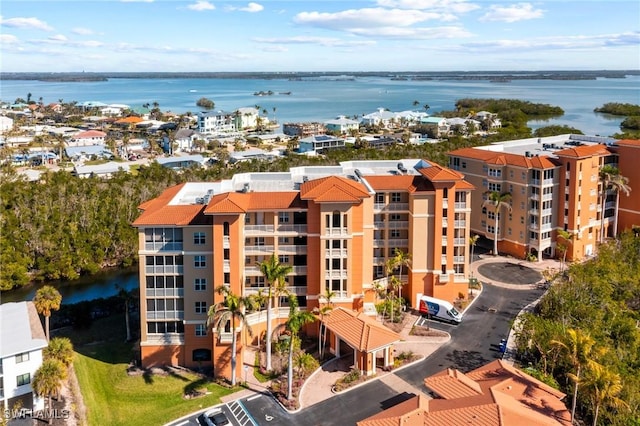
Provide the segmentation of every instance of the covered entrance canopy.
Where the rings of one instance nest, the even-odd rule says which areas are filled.
[[[400,340],[400,335],[381,325],[363,312],[356,312],[341,308],[336,308],[327,315],[324,321],[325,325],[331,334],[331,349],[337,356],[341,356],[340,349],[340,342],[346,343],[354,352],[354,363],[363,374],[370,375],[375,374],[376,367],[386,367],[393,364],[393,344]],[[376,365],[378,358],[382,358],[381,365]]]

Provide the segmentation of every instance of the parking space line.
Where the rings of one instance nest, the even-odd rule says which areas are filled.
[[[232,415],[236,421],[241,426],[259,426],[255,421],[251,415],[246,409],[240,400],[236,400],[227,404],[227,408],[228,407]]]

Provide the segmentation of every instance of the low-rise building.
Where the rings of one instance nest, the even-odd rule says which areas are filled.
[[[43,358],[42,351],[48,345],[42,324],[33,303],[34,302],[12,302],[0,304],[0,395],[1,409],[11,409],[17,404],[24,408],[36,410],[42,410],[44,406],[44,399],[35,395],[31,383],[35,373],[42,363]]]
[[[345,139],[340,137],[336,137],[328,135],[313,135],[299,140],[298,145],[298,153],[319,152],[329,149],[340,148],[345,146]]]
[[[235,113],[218,110],[219,111],[214,111],[200,112],[198,115],[198,131],[203,134],[231,133],[237,130],[236,123],[236,117],[242,118]]]
[[[317,135],[326,133],[326,129],[324,123],[314,122],[309,122],[305,123],[283,123],[283,133],[289,136],[302,138],[307,137],[313,135]]]
[[[326,121],[324,123],[325,127],[328,132],[336,132],[340,134],[348,134],[350,131],[359,129],[359,122],[345,117],[346,116],[340,116],[335,119]]]

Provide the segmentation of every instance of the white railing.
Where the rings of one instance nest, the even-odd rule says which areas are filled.
[[[388,209],[392,211],[405,211],[409,210],[409,203],[391,203],[388,205]]]
[[[465,202],[455,202],[455,209],[466,209],[467,207],[467,203]]]
[[[146,320],[158,320],[171,319],[180,320],[184,319],[184,311],[179,311],[173,310],[175,311],[147,311],[146,316]]]
[[[278,248],[278,253],[281,254],[306,254],[306,245],[279,245]]]
[[[230,260],[226,259],[224,260],[223,261],[223,272],[230,272],[231,270],[230,264]]]
[[[442,255],[441,256],[441,264],[446,264],[447,262],[447,256],[448,255],[444,254]]]
[[[553,185],[554,183],[554,182],[553,178],[549,178],[551,179],[544,179],[543,182],[543,186]]]
[[[456,263],[464,263],[465,261],[465,256],[454,256],[453,258],[453,262]]]
[[[325,231],[325,235],[328,236],[344,236],[348,235],[347,229],[346,227],[342,227],[340,228],[326,228]]]
[[[342,279],[347,278],[347,272],[345,271],[335,271],[331,270],[333,271],[325,271],[325,279]]]
[[[292,268],[292,272],[295,274],[302,275],[306,275],[307,271],[307,266],[293,266]]]
[[[448,208],[448,198],[444,198],[442,201],[442,208]]]
[[[467,243],[465,238],[454,238],[454,245],[458,246],[462,245],[466,245],[466,243]]]
[[[265,245],[263,246],[245,246],[245,255],[269,255],[273,254],[275,249],[273,245]]]
[[[184,273],[184,269],[183,265],[159,265],[155,266],[145,266],[145,274],[176,274],[180,275]]]
[[[279,225],[277,229],[278,232],[283,233],[297,233],[295,234],[307,233],[307,225],[302,224],[299,224],[295,225]]]
[[[442,236],[442,240],[441,245],[446,245],[448,244],[448,240],[447,236]]]
[[[230,248],[230,237],[228,236],[223,236],[223,248]]]
[[[389,239],[388,242],[389,247],[408,247],[408,239]]]
[[[385,246],[385,240],[383,239],[374,239],[373,242],[373,247],[376,248],[381,248]]]
[[[347,257],[348,253],[347,254],[347,249],[339,249],[335,248],[337,249],[325,249],[325,257],[329,258],[332,257]]]
[[[245,225],[244,227],[244,231],[245,235],[251,234],[254,235],[266,234],[270,234],[274,233],[274,225]]]
[[[146,293],[146,297],[184,297],[184,288],[146,288],[145,295]]]
[[[387,222],[381,221],[375,221],[374,223],[374,227],[377,228],[385,228],[385,223]]]
[[[444,217],[442,219],[442,225],[443,227],[447,227],[448,225],[448,218]]]
[[[378,211],[383,210],[385,209],[386,205],[385,203],[374,203],[374,210]]]
[[[386,258],[384,257],[373,257],[373,263],[376,264],[384,264],[386,262]]]
[[[409,226],[409,222],[407,221],[389,221],[388,224],[388,228],[391,229],[407,229]]]
[[[454,223],[454,227],[457,228],[462,228],[466,227],[466,220],[455,220]]]
[[[548,216],[553,214],[553,209],[543,209],[542,211],[542,215],[544,216]]]
[[[546,193],[548,194],[543,194],[542,199],[544,201],[552,200],[553,198],[553,193]]]
[[[259,267],[255,266],[245,266],[244,271],[245,275],[248,276],[258,276],[262,275],[261,271],[260,271]]]
[[[145,250],[150,251],[183,251],[183,242],[145,242]]]

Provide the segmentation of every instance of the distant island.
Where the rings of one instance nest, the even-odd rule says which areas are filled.
[[[640,70],[593,70],[588,71],[476,71],[464,72],[458,71],[436,72],[386,72],[382,71],[370,72],[272,72],[78,72],[74,73],[28,72],[10,72],[0,73],[0,80],[34,80],[46,82],[94,82],[120,78],[135,79],[267,79],[283,79],[293,81],[327,79],[338,81],[347,81],[362,77],[375,77],[388,78],[392,80],[485,80],[495,82],[508,82],[514,80],[591,80],[599,78],[624,78],[630,75],[640,75]]]

